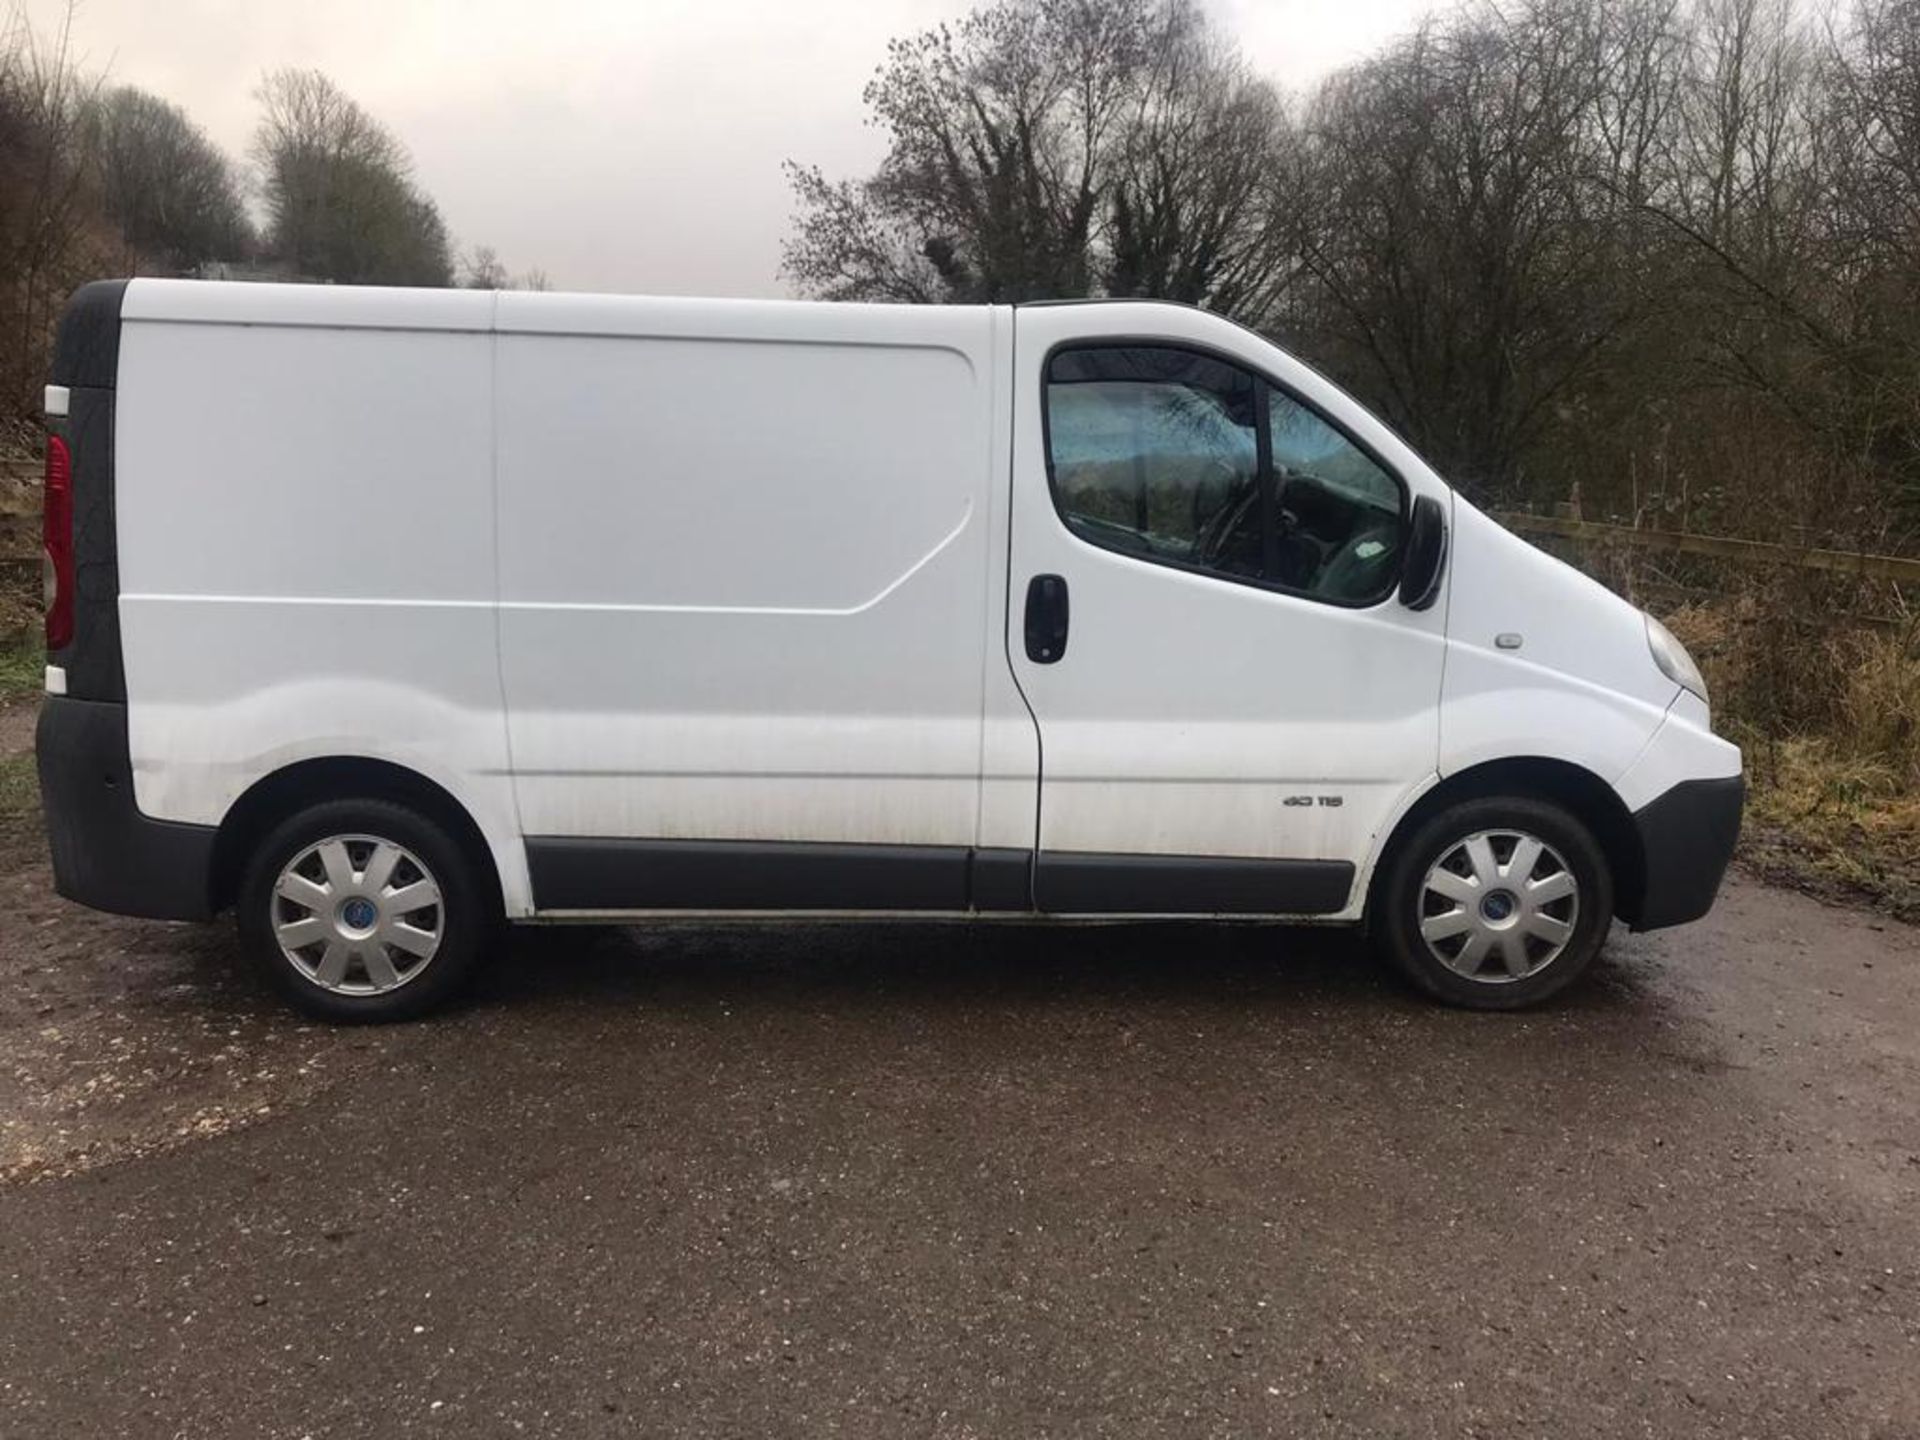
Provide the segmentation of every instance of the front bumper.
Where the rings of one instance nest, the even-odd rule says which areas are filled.
[[[153,819],[138,810],[133,791],[125,704],[51,695],[44,698],[36,732],[37,767],[57,893],[100,911],[155,919],[195,920],[211,917],[211,881],[215,828]]]
[[[1632,815],[1645,866],[1635,912],[1620,915],[1637,931],[1682,924],[1704,916],[1712,906],[1738,840],[1744,801],[1743,777],[1735,776],[1678,782]]]

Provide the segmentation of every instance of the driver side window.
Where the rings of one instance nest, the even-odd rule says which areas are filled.
[[[1183,350],[1129,346],[1063,350],[1052,356],[1047,376],[1047,413],[1052,482],[1057,505],[1068,527],[1091,543],[1146,558],[1241,578],[1260,576],[1263,564],[1259,489],[1257,392],[1254,377],[1211,357]]]
[[[1168,346],[1090,345],[1057,350],[1048,361],[1045,396],[1049,473],[1056,507],[1068,528],[1091,544],[1156,562],[1279,589],[1342,605],[1370,605],[1386,597],[1398,578],[1406,502],[1401,482],[1315,410],[1257,376],[1213,356]]]

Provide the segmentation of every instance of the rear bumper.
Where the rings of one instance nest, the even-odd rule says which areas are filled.
[[[1646,868],[1636,913],[1621,915],[1636,931],[1682,924],[1700,918],[1710,910],[1738,840],[1744,801],[1744,779],[1737,775],[1724,778],[1691,780],[1678,783],[1632,814]]]
[[[43,701],[36,734],[37,766],[57,893],[98,910],[145,918],[195,920],[211,917],[211,871],[216,831],[208,827],[152,819],[140,812],[134,799],[124,704],[48,695]]]

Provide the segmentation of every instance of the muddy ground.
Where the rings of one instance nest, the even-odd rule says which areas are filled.
[[[1706,923],[1614,942],[1594,981],[1557,1008],[1517,1018],[1448,1013],[1406,995],[1339,934],[1240,927],[802,926],[526,933],[460,1011],[402,1029],[331,1030],[294,1019],[237,969],[228,929],[121,922],[56,900],[29,821],[0,845],[0,1436],[785,1435],[1920,1436],[1920,931],[1736,877]]]

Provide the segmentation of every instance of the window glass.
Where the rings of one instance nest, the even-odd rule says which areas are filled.
[[[1050,471],[1056,505],[1069,528],[1093,544],[1160,562],[1275,586],[1342,604],[1369,604],[1384,598],[1397,579],[1403,539],[1404,494],[1398,480],[1312,408],[1225,361],[1184,349],[1141,345],[1058,350],[1048,364],[1046,399]],[[1259,423],[1268,426],[1264,455]]]
[[[1105,347],[1058,352],[1049,365],[1047,401],[1052,477],[1057,504],[1068,526],[1091,543],[1141,556],[1241,577],[1259,577],[1262,567],[1255,381],[1228,364],[1192,352],[1148,347]]]
[[[1277,535],[1271,579],[1289,588],[1349,604],[1382,598],[1397,577],[1403,537],[1403,499],[1399,482],[1317,413],[1280,391],[1269,389],[1270,445],[1278,493]]]

